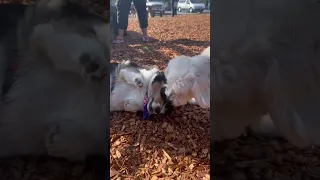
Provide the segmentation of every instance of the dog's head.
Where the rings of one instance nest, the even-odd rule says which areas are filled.
[[[165,93],[166,89],[167,82],[164,73],[159,71],[151,78],[148,89],[148,98],[149,100],[147,106],[149,113],[154,114],[162,114],[169,113],[173,110],[173,106],[171,102]]]

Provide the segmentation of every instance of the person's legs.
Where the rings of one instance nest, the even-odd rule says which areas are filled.
[[[140,27],[142,31],[143,37],[142,36],[142,41],[147,42],[148,40],[147,28],[148,26],[148,16],[146,8],[146,1],[144,0],[133,0],[134,5],[136,9],[138,16]]]
[[[176,9],[174,5],[175,1],[176,0],[171,0],[171,4],[172,14],[172,18],[175,14],[176,16]]]
[[[128,24],[128,18],[130,10],[132,0],[119,0],[117,4],[117,14],[118,30],[118,34],[117,38],[112,42],[115,43],[120,43],[124,41],[123,38],[124,33],[127,28]]]

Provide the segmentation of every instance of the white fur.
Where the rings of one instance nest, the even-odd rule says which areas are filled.
[[[153,68],[149,70],[145,69],[139,69],[140,73],[139,73],[125,69],[120,70],[118,76],[114,82],[110,78],[110,83],[115,83],[115,87],[110,96],[110,111],[126,111],[135,112],[143,110],[143,105],[144,99],[148,90],[148,88],[153,76],[160,70],[157,68]],[[140,79],[142,82],[144,86],[140,87],[136,84],[136,79]]]
[[[184,105],[188,102],[196,101],[202,108],[206,108],[210,107],[210,56],[205,56],[199,55],[193,57],[183,56],[179,56],[169,61],[167,68],[165,70],[165,75],[167,79],[167,96],[170,96],[173,102],[174,106],[179,106]]]
[[[200,55],[210,57],[210,46],[206,48]]]

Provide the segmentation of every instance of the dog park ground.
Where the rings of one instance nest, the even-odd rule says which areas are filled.
[[[161,179],[209,179],[210,169],[210,115],[209,110],[203,109],[197,106],[184,106],[186,107],[176,108],[170,116],[159,116],[151,120],[142,120],[140,116],[127,112],[115,112],[111,114],[110,131],[110,142],[111,146],[110,163],[111,179],[150,179],[154,180]],[[149,18],[149,26],[148,31],[151,38],[150,42],[146,44],[141,42],[141,33],[137,18],[130,18],[128,30],[128,35],[125,39],[126,43],[111,45],[111,60],[118,62],[122,60],[130,60],[142,65],[156,65],[163,70],[170,59],[180,55],[194,56],[200,53],[210,45],[210,14],[193,14],[191,15],[180,15],[172,18],[171,16]]]

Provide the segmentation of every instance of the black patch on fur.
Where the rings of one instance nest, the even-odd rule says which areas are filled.
[[[152,83],[153,84],[157,82],[166,84],[167,82],[167,80],[165,76],[164,72],[158,72]]]
[[[167,101],[168,99],[165,93],[166,88],[164,87],[162,87],[160,91],[161,98],[163,101]]]
[[[169,114],[173,111],[174,107],[172,103],[168,98],[165,93],[166,89],[166,87],[162,87],[160,91],[161,98],[164,102],[166,110],[166,112],[164,113]]]
[[[136,72],[140,73],[139,70],[141,67],[137,64],[133,62],[130,61],[130,63],[110,63],[109,69],[111,78],[112,78],[112,82],[115,82],[117,74],[121,69],[125,69],[127,68],[131,69]],[[111,92],[112,92],[114,88],[114,84],[115,83],[111,84]]]
[[[109,71],[111,79],[112,79],[110,83],[112,83],[111,86],[110,94],[112,92],[115,86],[114,87],[114,83],[116,79],[116,75],[115,73],[118,67],[119,67],[119,63],[110,63],[109,66]]]
[[[174,109],[174,107],[171,101],[167,101],[165,105],[166,110],[165,113],[167,114],[171,114]]]
[[[162,87],[160,90],[160,94],[161,98],[165,105],[166,110],[165,113],[165,114],[169,114],[173,111],[174,107],[172,103],[168,98],[165,93],[166,89],[166,87]],[[152,84],[157,83],[165,84],[167,83],[167,79],[166,78],[164,72],[158,72],[152,83]]]

